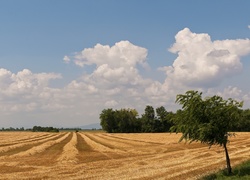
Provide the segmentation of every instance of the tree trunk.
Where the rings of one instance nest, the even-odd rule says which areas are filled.
[[[223,146],[225,150],[226,159],[227,165],[228,174],[231,174],[232,173],[232,169],[230,164],[230,160],[228,152],[226,145],[226,143],[223,143]]]

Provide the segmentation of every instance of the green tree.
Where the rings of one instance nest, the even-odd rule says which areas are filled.
[[[137,120],[138,112],[134,109],[127,109],[115,110],[115,111],[112,109],[104,109],[100,115],[101,125],[103,129],[104,130],[110,133],[123,133],[136,132],[140,131],[140,125],[138,119]]]
[[[118,124],[118,132],[125,133],[135,132],[136,127],[136,119],[138,115],[138,112],[134,109],[123,109],[119,110],[116,110],[115,113],[115,117],[116,121]]]
[[[147,105],[145,109],[145,114],[142,116],[145,116],[147,119],[152,120],[155,118],[155,111],[153,107],[148,105]]]
[[[129,111],[125,109],[120,109],[122,110],[116,110],[115,113],[115,117],[116,121],[118,124],[118,132],[122,132],[120,133],[124,132],[126,133],[132,131],[130,130],[131,126],[130,121]]]
[[[58,128],[50,127],[45,127],[37,126],[33,126],[32,131],[35,132],[59,132],[59,129]]]
[[[173,118],[173,113],[171,112],[166,111],[166,109],[162,106],[157,108],[156,109],[157,119],[161,122],[161,126],[159,127],[161,127],[160,131],[163,132],[169,132],[169,131],[173,124],[171,121],[172,116]]]
[[[247,132],[249,132],[250,130],[250,109],[244,109],[246,110],[242,110],[242,117],[238,122],[235,127],[234,126],[232,130],[234,131]]]
[[[231,169],[230,160],[227,148],[228,137],[232,135],[229,131],[234,125],[241,117],[241,108],[244,102],[238,102],[232,99],[224,100],[219,96],[208,97],[202,100],[202,93],[197,91],[188,91],[183,95],[177,95],[176,102],[182,105],[182,110],[177,111],[177,112],[173,119],[174,125],[171,129],[171,131],[176,132],[181,132],[182,134],[180,141],[184,139],[191,142],[196,141],[200,141],[207,144],[211,147],[213,145],[217,144],[224,147],[226,158],[227,165],[227,169],[229,174],[231,173]]]
[[[136,132],[140,131],[140,125],[138,119],[139,114],[138,113],[136,109],[127,109],[128,118],[129,124],[129,132]]]
[[[141,118],[142,128],[142,132],[155,132],[154,127],[155,121],[154,123],[155,119],[155,111],[153,107],[148,105],[147,105],[144,111],[144,115],[143,113]]]
[[[109,109],[104,109],[100,115],[100,120],[101,120],[100,124],[101,124],[103,130],[107,131],[109,133],[115,132],[117,129],[118,125],[115,121],[115,115],[114,117],[115,111],[111,108]]]

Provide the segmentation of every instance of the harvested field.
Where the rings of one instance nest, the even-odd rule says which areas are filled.
[[[0,132],[0,179],[100,179],[183,179],[196,179],[205,174],[225,168],[226,163],[223,148],[218,146],[213,146],[209,149],[207,145],[196,143],[189,144],[183,143],[178,143],[181,134],[157,133],[117,134],[82,132],[41,133],[35,132]],[[250,158],[250,133],[236,133],[237,135],[231,138],[228,147],[232,165],[235,165]]]

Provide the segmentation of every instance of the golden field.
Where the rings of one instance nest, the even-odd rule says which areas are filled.
[[[205,174],[225,168],[226,162],[223,148],[218,146],[213,146],[209,149],[207,145],[196,143],[178,143],[181,134],[157,133],[146,133],[118,134],[83,132],[37,133],[39,132],[0,132],[0,179],[84,179],[100,179],[104,180],[113,179],[176,179],[196,179]],[[236,133],[235,137],[230,138],[230,142],[228,146],[231,162],[233,166],[250,158],[250,133]]]

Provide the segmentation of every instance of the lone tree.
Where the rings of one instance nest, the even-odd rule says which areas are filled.
[[[224,147],[226,159],[228,174],[231,174],[232,171],[230,163],[230,160],[227,148],[228,138],[234,134],[229,132],[234,125],[239,120],[241,116],[241,108],[244,102],[238,102],[232,99],[224,100],[219,96],[208,97],[202,100],[202,93],[197,91],[188,91],[183,95],[177,95],[176,102],[182,105],[182,110],[177,111],[176,115],[173,119],[174,124],[171,128],[171,131],[176,133],[180,132],[183,133],[179,141],[185,140],[190,142],[196,141],[200,141],[201,143],[205,143],[209,145],[209,147],[216,144]]]

